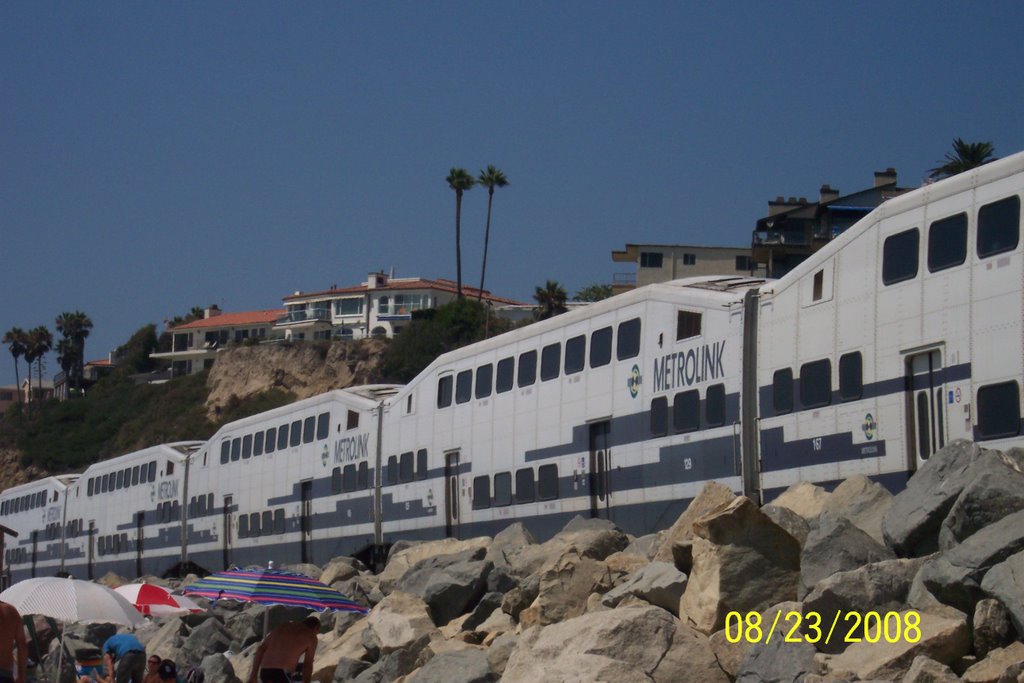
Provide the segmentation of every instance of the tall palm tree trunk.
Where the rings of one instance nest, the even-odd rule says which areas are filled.
[[[493,185],[489,189],[486,223],[485,232],[485,237],[480,285],[480,290],[478,293],[478,301],[482,301],[482,296],[484,288],[489,239],[489,233],[491,218],[491,213],[494,191]]]
[[[462,284],[461,261],[461,231],[460,227],[461,217],[461,211],[462,191],[458,190],[456,193],[456,248],[457,274],[457,300],[463,299]]]
[[[23,398],[21,389],[20,378],[18,368],[18,358],[16,355],[14,358],[16,381],[17,391],[19,406],[23,408]]]

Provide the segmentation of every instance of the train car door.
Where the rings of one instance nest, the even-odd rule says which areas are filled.
[[[909,356],[906,360],[908,396],[908,433],[911,437],[908,441],[911,445],[910,466],[916,470],[934,453],[945,445],[944,392],[941,379],[942,359],[940,350],[934,349]]]
[[[301,509],[300,514],[301,544],[300,551],[302,563],[313,563],[312,554],[312,481],[303,481],[301,484]]]
[[[231,511],[233,504],[233,495],[225,495],[223,501],[222,523],[223,531],[223,567],[226,569],[231,567],[232,531],[232,516]]]
[[[136,513],[136,576],[144,576],[142,564],[144,545],[144,512],[140,511]]]
[[[598,518],[611,519],[610,510],[611,482],[611,469],[609,441],[609,421],[602,421],[589,424],[589,440],[590,462],[589,474],[591,513],[591,517]]]
[[[460,495],[459,474],[459,465],[460,455],[459,451],[445,453],[445,529],[446,537],[453,538],[459,538],[460,528],[459,499]]]

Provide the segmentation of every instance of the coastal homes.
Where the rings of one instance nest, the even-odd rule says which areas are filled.
[[[447,279],[393,278],[382,272],[369,273],[368,280],[356,286],[342,287],[333,286],[327,290],[309,293],[297,292],[283,299],[286,311],[273,328],[289,339],[357,339],[373,336],[392,336],[401,331],[411,318],[413,312],[437,307],[456,299],[456,282]],[[519,305],[517,301],[493,295],[484,290],[481,300],[494,306]],[[476,298],[480,293],[479,289],[463,285],[463,295],[468,298]]]
[[[611,252],[614,263],[631,263],[635,270],[613,274],[612,288],[615,294],[652,284],[701,275],[763,275],[763,269],[757,269],[752,262],[750,247],[643,244],[626,244],[624,250]]]
[[[276,309],[228,313],[221,311],[216,305],[204,310],[204,318],[167,329],[172,336],[172,347],[170,351],[151,354],[151,358],[170,360],[172,376],[177,376],[197,373],[212,366],[215,355],[219,350],[233,343],[243,343],[251,339],[261,340],[273,337],[274,323],[286,312],[282,309]]]

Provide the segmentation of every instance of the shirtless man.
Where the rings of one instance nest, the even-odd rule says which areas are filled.
[[[314,654],[318,643],[317,636],[321,624],[317,617],[311,616],[300,622],[290,622],[280,625],[268,635],[257,649],[248,683],[256,683],[258,674],[261,683],[290,683],[289,673],[296,669],[300,655],[304,654],[303,683],[310,683],[312,675]]]
[[[25,683],[27,664],[27,644],[21,615],[12,605],[0,601],[0,683]],[[15,677],[15,649],[18,657]]]

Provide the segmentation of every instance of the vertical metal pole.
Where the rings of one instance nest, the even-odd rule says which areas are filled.
[[[378,403],[377,410],[377,432],[376,455],[376,468],[374,502],[374,543],[379,548],[383,546],[382,520],[382,444],[384,401],[382,400]]]

